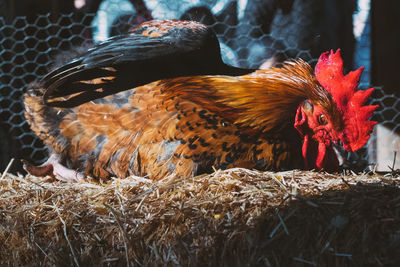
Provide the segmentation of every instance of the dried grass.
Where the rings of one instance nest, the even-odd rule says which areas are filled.
[[[384,266],[400,264],[400,179],[392,176],[372,175],[337,175],[315,172],[296,171],[280,172],[261,172],[244,169],[232,169],[188,179],[156,182],[143,178],[114,179],[104,185],[91,180],[78,183],[65,183],[46,180],[31,176],[17,176],[6,173],[0,181],[0,266],[34,265],[39,266],[85,266],[89,265],[134,266],[148,265],[233,266]]]

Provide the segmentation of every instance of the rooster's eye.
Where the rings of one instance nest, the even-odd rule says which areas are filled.
[[[328,120],[325,115],[321,114],[318,118],[320,124],[322,125],[326,125],[328,122]]]

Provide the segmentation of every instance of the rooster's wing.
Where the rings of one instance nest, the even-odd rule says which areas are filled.
[[[252,72],[254,70],[237,68],[224,64],[221,57],[218,40],[214,32],[203,24],[191,21],[162,20],[146,22],[134,29],[128,34],[112,38],[90,49],[85,53],[64,66],[51,72],[42,79],[41,84],[45,90],[44,99],[46,104],[59,107],[73,107],[89,101],[165,78],[212,74],[218,74],[235,76]]]

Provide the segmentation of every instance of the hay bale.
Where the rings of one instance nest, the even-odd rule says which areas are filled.
[[[381,266],[400,263],[400,179],[392,176],[372,175],[335,175],[318,172],[299,171],[277,172],[261,172],[237,168],[187,179],[155,182],[142,177],[132,177],[125,179],[114,179],[104,184],[89,180],[78,183],[61,183],[31,176],[24,177],[7,174],[0,180],[0,265],[45,265],[154,265],[265,266],[339,266],[368,265]]]

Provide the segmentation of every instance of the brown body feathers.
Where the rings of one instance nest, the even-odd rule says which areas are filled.
[[[79,57],[48,74],[25,94],[26,117],[33,130],[49,148],[51,155],[46,165],[38,169],[30,166],[31,173],[43,173],[44,169],[56,176],[72,179],[89,175],[104,179],[111,176],[124,177],[131,175],[148,176],[153,179],[160,179],[169,175],[190,176],[220,168],[243,167],[264,170],[290,169],[295,168],[337,170],[339,166],[338,159],[331,144],[342,140],[345,148],[353,152],[365,144],[375,123],[368,120],[376,106],[363,106],[372,89],[366,92],[356,90],[362,69],[344,76],[340,52],[323,53],[318,62],[315,76],[313,70],[306,62],[299,60],[284,63],[282,67],[263,70],[242,69],[226,65],[221,58],[218,40],[213,32],[205,26],[196,22],[167,20],[147,22],[133,29],[126,35],[116,37],[94,47]]]
[[[110,176],[125,177],[129,175],[146,175],[156,179],[172,174],[187,176],[210,171],[214,168],[243,167],[261,169],[284,169],[302,167],[301,154],[301,138],[293,126],[297,106],[306,99],[314,99],[329,104],[331,100],[322,87],[318,85],[309,66],[302,61],[287,63],[284,67],[258,71],[251,74],[237,77],[223,76],[199,76],[168,79],[155,82],[86,103],[73,108],[55,108],[44,105],[41,95],[32,91],[25,96],[26,116],[32,128],[55,153],[61,155],[61,163],[69,168],[100,178],[106,178]]]

